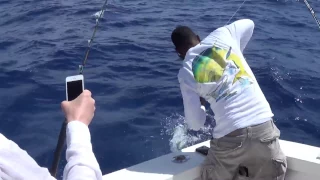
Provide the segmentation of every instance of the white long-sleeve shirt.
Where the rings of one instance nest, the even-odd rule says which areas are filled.
[[[216,125],[213,131],[213,138],[220,138],[237,129],[259,124],[270,120],[273,115],[269,105],[258,84],[254,75],[242,54],[253,33],[254,27],[254,22],[248,19],[243,19],[226,26],[219,28],[211,33],[196,46],[189,49],[183,62],[183,66],[180,70],[178,76],[184,107],[185,119],[190,129],[198,130],[204,125],[206,117],[206,111],[204,106],[201,106],[200,97],[202,97],[210,103],[211,108],[215,115]]]
[[[84,124],[78,121],[73,121],[68,123],[66,137],[67,135],[67,146],[66,157],[68,162],[64,170],[63,177],[64,180],[102,180],[102,174],[98,163],[92,151],[91,139],[90,134],[88,127]],[[0,135],[0,180],[52,180],[56,179],[52,177],[47,169],[41,167],[36,163],[34,159],[29,156],[27,152],[21,149],[18,145],[1,134]]]

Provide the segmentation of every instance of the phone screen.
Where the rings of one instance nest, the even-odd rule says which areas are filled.
[[[71,101],[75,99],[83,92],[82,81],[83,80],[76,80],[78,81],[73,81],[67,82],[67,91],[68,101]]]

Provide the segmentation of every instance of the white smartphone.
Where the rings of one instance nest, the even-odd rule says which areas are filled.
[[[84,88],[84,79],[83,75],[76,75],[74,76],[68,76],[66,79],[66,97],[67,101],[71,101],[75,99],[83,92]]]

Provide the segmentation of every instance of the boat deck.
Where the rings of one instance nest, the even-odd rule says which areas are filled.
[[[209,147],[209,141],[208,141],[183,149],[182,152],[172,153],[147,161],[128,168],[124,169],[105,175],[102,179],[109,180],[131,179],[148,180],[194,180],[199,178],[200,166],[203,161],[206,157],[194,151],[196,148],[205,145]],[[288,166],[287,180],[319,180],[320,174],[320,148],[288,141],[280,140],[280,144],[282,149],[287,156]],[[189,157],[189,160],[183,163],[179,163],[171,162],[173,158],[178,155],[182,155],[182,154]]]

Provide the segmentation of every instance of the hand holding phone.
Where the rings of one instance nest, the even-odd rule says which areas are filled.
[[[95,101],[91,96],[91,92],[87,90],[83,90],[84,86],[83,79],[83,75],[79,75],[75,76],[71,76],[66,78],[66,91],[67,101],[62,102],[61,106],[62,106],[63,111],[65,112],[65,116],[68,122],[74,121],[76,120],[88,125],[90,124],[93,118],[95,109]]]
[[[63,101],[61,105],[66,117],[68,123],[76,120],[81,122],[87,125],[88,126],[91,122],[94,116],[95,108],[95,101],[91,96],[91,92],[87,90],[85,90],[82,94],[75,99],[71,101]]]

